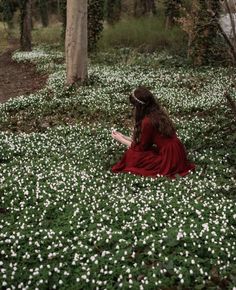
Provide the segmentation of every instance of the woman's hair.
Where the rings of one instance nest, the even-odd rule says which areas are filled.
[[[175,128],[173,123],[169,117],[167,112],[163,109],[153,95],[147,88],[143,87],[139,87],[135,89],[129,97],[130,102],[134,107],[134,119],[135,121],[133,138],[136,143],[139,143],[140,139],[142,121],[145,116],[149,117],[151,121],[153,126],[158,130],[158,132],[167,137],[171,137],[175,132]]]

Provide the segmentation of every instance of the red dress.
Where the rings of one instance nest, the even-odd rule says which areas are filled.
[[[154,177],[159,176],[167,176],[171,178],[175,178],[175,175],[186,176],[190,171],[195,169],[195,165],[187,160],[187,154],[183,145],[175,133],[172,137],[166,137],[159,133],[153,126],[149,118],[145,117],[142,122],[140,143],[136,144],[132,142],[131,146],[125,153],[120,161],[111,168],[114,173],[123,172],[128,172],[143,176],[150,176]]]

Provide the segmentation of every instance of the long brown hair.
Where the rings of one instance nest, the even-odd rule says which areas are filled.
[[[163,109],[154,96],[147,88],[143,87],[139,87],[132,92],[129,97],[130,102],[134,107],[134,119],[135,123],[134,128],[133,138],[136,143],[139,143],[140,139],[142,119],[147,115],[150,119],[154,128],[156,128],[158,132],[167,137],[171,137],[175,132],[175,128],[173,123],[169,117],[167,112]]]

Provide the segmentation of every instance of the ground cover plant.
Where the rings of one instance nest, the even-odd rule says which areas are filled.
[[[15,53],[13,57],[16,61],[35,62],[39,71],[46,71],[50,74],[46,87],[37,93],[8,101],[0,106],[1,129],[0,138],[0,178],[1,182],[0,193],[1,208],[5,209],[0,221],[0,280],[3,289],[198,289],[234,289],[236,285],[236,240],[235,236],[236,218],[235,195],[236,162],[235,143],[235,122],[224,98],[224,91],[230,84],[232,76],[226,67],[193,69],[186,66],[179,66],[177,59],[165,54],[135,54],[125,48],[113,55],[100,55],[90,63],[88,83],[82,89],[64,87],[65,71],[62,53],[46,48],[38,48],[30,53]],[[125,148],[111,139],[111,127],[119,128],[125,133],[130,133],[130,110],[127,100],[127,93],[140,84],[148,86],[168,109],[178,129],[178,134],[186,146],[191,160],[197,164],[196,172],[184,178],[168,179],[162,177],[156,179],[139,177],[128,174],[113,175],[109,169],[120,157]],[[236,97],[233,90],[231,96]]]

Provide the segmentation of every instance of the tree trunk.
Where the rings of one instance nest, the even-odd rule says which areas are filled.
[[[62,32],[61,34],[63,43],[65,43],[66,26],[67,18],[67,4],[66,0],[58,0],[59,2],[58,1],[60,16],[62,23]]]
[[[47,1],[45,0],[39,0],[39,8],[40,12],[41,20],[43,27],[47,27],[49,23],[48,12],[48,8]]]
[[[87,24],[87,0],[67,0],[67,15],[66,38],[65,44],[66,56],[67,78],[67,84],[82,83],[87,79],[87,50],[88,45]]]
[[[32,14],[31,8],[31,4],[32,6],[31,0],[24,0],[22,1],[21,12],[21,36],[20,40],[21,48],[22,51],[31,51],[31,45],[32,47],[31,40],[32,20],[32,17],[31,12]]]
[[[176,19],[179,18],[180,14],[180,8],[182,4],[182,0],[166,0],[164,1],[165,5],[165,13],[166,17],[165,28],[168,29],[173,26],[176,22]]]

